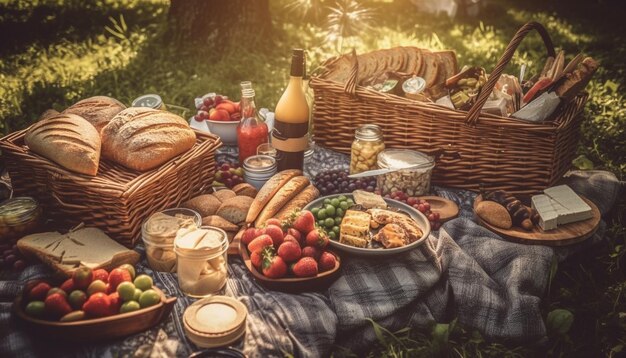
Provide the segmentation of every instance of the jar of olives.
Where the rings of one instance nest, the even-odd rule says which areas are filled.
[[[350,174],[354,174],[370,170],[377,169],[377,155],[385,149],[382,133],[382,129],[377,125],[368,124],[360,126],[355,132],[355,138],[351,147],[351,153]]]
[[[18,197],[6,200],[0,204],[0,238],[3,240],[10,240],[22,237],[35,232],[40,228],[42,216],[42,210],[37,201],[29,197]]]

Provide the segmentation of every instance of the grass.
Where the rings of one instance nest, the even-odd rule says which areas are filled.
[[[561,0],[495,1],[489,2],[479,17],[457,19],[416,13],[409,0],[363,1],[357,6],[345,3],[344,10],[356,14],[360,23],[356,24],[335,11],[329,27],[325,21],[338,7],[333,0],[284,0],[271,2],[274,30],[271,46],[248,43],[244,34],[226,46],[218,47],[210,43],[176,43],[167,34],[167,0],[101,0],[90,2],[71,0],[0,0],[0,117],[0,131],[5,133],[24,128],[48,108],[62,109],[81,98],[101,94],[113,96],[127,103],[143,93],[159,93],[171,109],[186,117],[193,113],[193,97],[214,91],[238,98],[238,82],[248,79],[254,82],[259,106],[273,108],[286,83],[290,47],[307,47],[310,71],[327,58],[354,48],[359,52],[399,45],[413,45],[438,49],[452,48],[457,51],[459,63],[481,65],[489,70],[496,62],[518,27],[532,19],[546,25],[556,45],[572,56],[581,50],[601,61],[602,66],[588,87],[590,99],[586,108],[579,153],[589,159],[596,168],[609,169],[623,181],[626,173],[626,103],[625,99],[626,69],[625,23],[614,10],[615,0],[576,2]],[[421,355],[470,356],[524,356],[550,353],[556,355],[614,355],[624,349],[626,330],[625,224],[626,202],[622,199],[609,218],[608,241],[566,262],[556,271],[543,308],[546,317],[562,308],[573,315],[571,326],[552,324],[548,343],[538,347],[522,347],[500,342],[486,342],[479,334],[453,323],[434,325],[431,331],[404,330],[391,333],[372,323],[379,333],[379,343],[371,352],[370,356],[401,357]],[[542,66],[545,52],[539,36],[531,35],[523,42],[508,71],[516,74],[520,64],[525,63],[535,70]],[[338,349],[336,355],[350,355]]]

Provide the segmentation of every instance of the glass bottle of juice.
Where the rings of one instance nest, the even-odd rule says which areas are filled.
[[[255,99],[255,92],[250,82],[246,81],[241,83],[242,90],[241,105],[241,120],[237,128],[238,145],[239,153],[239,163],[243,163],[245,159],[253,155],[256,155],[257,147],[261,144],[268,142],[268,127],[258,115],[256,110]]]

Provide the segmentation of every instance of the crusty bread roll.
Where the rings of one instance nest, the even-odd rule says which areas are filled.
[[[291,200],[279,210],[275,217],[281,221],[286,219],[296,210],[304,208],[308,204],[319,196],[319,191],[312,183],[299,193]]]
[[[289,170],[281,171],[270,178],[262,187],[253,201],[245,221],[248,223],[254,222],[257,218],[261,211],[278,191],[292,178],[302,174],[302,171],[295,169],[291,169]]]
[[[102,141],[102,156],[132,169],[139,171],[146,171],[158,167],[176,156],[189,150],[196,142],[195,133],[184,119],[172,113],[146,108],[140,108],[133,107],[124,110],[117,114],[103,129],[101,133]]]
[[[203,217],[214,215],[217,211],[221,205],[221,201],[212,194],[205,194],[193,198],[181,204],[181,207],[193,210],[199,213]]]
[[[253,200],[252,198],[245,196],[237,196],[225,200],[215,214],[234,224],[239,224],[245,221],[248,211]]]
[[[227,189],[221,189],[216,191],[212,194],[221,202],[223,202],[233,197],[237,196],[237,195],[233,190]]]
[[[68,113],[78,115],[84,118],[96,128],[99,134],[114,116],[126,108],[126,106],[117,100],[106,96],[95,96],[84,99],[65,109],[62,113]]]
[[[101,150],[101,139],[96,129],[87,121],[81,117],[71,114],[58,114],[40,121],[30,127],[25,136],[25,143],[32,151],[57,163],[67,169],[79,173],[93,176],[97,175]]]
[[[307,187],[310,183],[309,179],[304,176],[298,176],[293,178],[282,187],[278,191],[260,213],[255,222],[255,226],[258,227],[262,226],[267,220],[273,217],[291,200],[299,193]]]
[[[258,193],[257,189],[253,186],[247,183],[241,183],[233,187],[233,191],[238,195],[242,195],[252,197],[250,198],[255,198]]]
[[[239,230],[239,226],[228,221],[220,216],[216,215],[211,215],[209,216],[203,217],[202,222],[202,226],[210,226],[219,228],[227,232],[235,232]]]

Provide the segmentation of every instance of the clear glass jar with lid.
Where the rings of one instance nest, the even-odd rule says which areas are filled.
[[[377,176],[377,189],[381,191],[381,195],[386,195],[398,191],[402,192],[410,196],[414,196],[427,195],[430,191],[430,184],[432,172],[435,165],[434,158],[418,151],[406,149],[389,149],[382,152],[378,155],[378,167],[381,169],[398,169],[389,173]]]
[[[8,199],[0,204],[0,242],[19,238],[38,231],[42,222],[42,208],[35,199],[28,197],[15,197],[17,198]]]
[[[351,153],[350,174],[354,174],[370,170],[377,169],[377,155],[384,150],[385,146],[382,133],[382,129],[378,125],[368,124],[359,127],[355,132],[355,138],[351,147]]]

